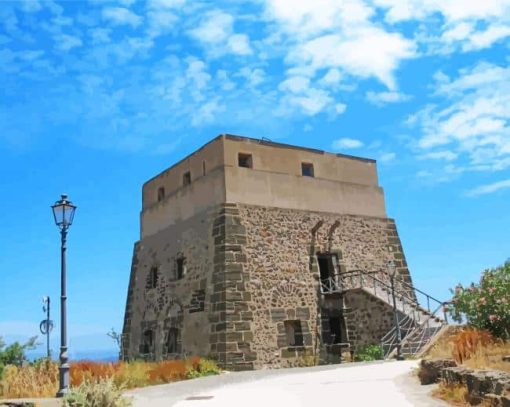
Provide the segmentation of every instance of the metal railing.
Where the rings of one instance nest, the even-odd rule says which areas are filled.
[[[364,289],[388,304],[395,307],[396,317],[398,326],[393,327],[380,341],[387,358],[394,353],[396,349],[407,346],[412,354],[417,353],[448,321],[445,306],[449,303],[440,301],[400,278],[395,279],[392,286],[390,273],[379,270],[375,271],[351,270],[344,273],[337,274],[321,280],[320,288],[323,295],[341,293],[353,289]]]

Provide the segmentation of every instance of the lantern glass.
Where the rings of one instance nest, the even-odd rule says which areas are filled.
[[[61,228],[67,228],[72,224],[76,207],[72,202],[67,199],[67,195],[62,195],[60,200],[55,203],[52,207],[54,217],[56,225]]]

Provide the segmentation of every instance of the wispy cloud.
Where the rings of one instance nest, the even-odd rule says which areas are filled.
[[[490,194],[494,193],[501,190],[510,188],[510,179],[500,181],[489,184],[479,186],[467,192],[465,196],[473,197]]]
[[[128,25],[134,27],[139,26],[142,22],[142,18],[130,10],[126,8],[120,7],[105,7],[102,12],[103,18],[109,21],[115,25]]]
[[[464,155],[468,157],[470,170],[479,171],[498,171],[510,167],[510,67],[484,63],[480,63],[471,68],[460,70],[457,78],[451,79],[443,73],[436,74],[436,96],[446,98],[448,106],[430,105],[409,118],[409,123],[419,127],[423,135],[419,138],[417,145],[421,157],[434,159],[443,158],[451,161]],[[438,153],[433,151],[438,148],[448,149],[449,153]]]
[[[362,147],[364,144],[363,142],[357,139],[349,138],[339,138],[341,139],[334,140],[332,144],[332,148],[336,150],[343,149],[354,149]]]
[[[394,91],[382,92],[377,92],[369,91],[366,93],[366,97],[369,102],[375,105],[380,107],[392,103],[398,103],[410,100],[411,96],[403,93]]]

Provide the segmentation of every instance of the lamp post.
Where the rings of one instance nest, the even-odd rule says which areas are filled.
[[[388,264],[388,269],[390,277],[391,289],[393,305],[394,320],[395,324],[396,344],[397,353],[396,360],[404,360],[401,349],[401,345],[402,337],[400,327],[398,312],[396,303],[395,288],[395,281],[396,269],[395,264],[392,259]]]
[[[69,368],[67,346],[67,321],[66,302],[67,298],[66,289],[66,242],[68,229],[72,224],[76,207],[68,199],[67,194],[62,194],[61,199],[52,206],[52,209],[56,225],[59,227],[61,235],[61,339],[60,356],[59,379],[59,389],[57,393],[57,397],[63,397],[69,390]]]

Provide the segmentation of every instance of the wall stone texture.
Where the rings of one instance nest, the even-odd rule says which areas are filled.
[[[139,357],[145,331],[150,329],[155,331],[154,352],[145,356],[151,360],[194,355],[212,357],[227,369],[238,370],[285,367],[303,364],[304,359],[329,353],[332,334],[328,321],[330,317],[343,318],[343,341],[349,342],[352,350],[366,344],[375,343],[394,326],[391,305],[354,287],[345,294],[321,295],[317,253],[334,253],[338,260],[337,268],[340,273],[358,270],[375,272],[380,279],[387,280],[387,262],[393,260],[400,277],[407,282],[411,280],[394,221],[389,219],[234,204],[222,204],[143,239],[135,244],[123,332],[123,358],[128,359]],[[165,352],[169,328],[179,328],[179,352],[172,354]],[[186,258],[186,273],[182,279],[174,280],[177,258]],[[146,288],[153,267],[158,269],[156,288]]]

